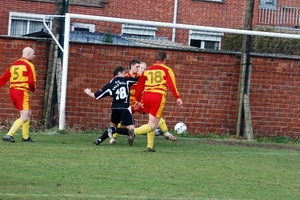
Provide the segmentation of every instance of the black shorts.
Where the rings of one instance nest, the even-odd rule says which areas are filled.
[[[130,125],[134,125],[134,119],[131,111],[129,107],[128,109],[112,109],[111,120],[112,123],[116,124],[123,123],[121,124],[127,126]]]

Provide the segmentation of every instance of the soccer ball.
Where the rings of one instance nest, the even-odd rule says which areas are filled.
[[[178,134],[184,134],[187,130],[187,126],[182,122],[180,122],[176,124],[174,128],[175,132]]]
[[[163,133],[159,127],[157,127],[154,132],[155,132],[155,136],[163,135]]]

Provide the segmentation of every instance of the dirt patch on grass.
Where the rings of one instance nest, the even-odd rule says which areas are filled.
[[[204,139],[206,140],[201,140],[199,141],[200,143],[216,145],[238,146],[249,147],[254,147],[259,148],[270,149],[287,150],[300,151],[300,146],[291,144],[285,144],[267,143],[260,143],[253,141],[248,141],[230,140],[220,140],[208,139]]]

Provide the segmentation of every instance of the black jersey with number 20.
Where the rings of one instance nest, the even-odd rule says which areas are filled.
[[[135,78],[127,77],[128,78],[122,77],[114,77],[113,79],[100,90],[94,93],[96,99],[100,99],[107,96],[111,96],[112,100],[111,107],[111,109],[122,109],[130,107],[130,86],[137,82],[139,78]]]

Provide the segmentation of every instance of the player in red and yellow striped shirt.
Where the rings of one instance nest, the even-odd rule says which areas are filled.
[[[169,133],[167,125],[163,117],[161,117],[159,121],[158,126],[155,131],[155,136],[158,135],[163,135],[165,139],[167,139],[173,141],[177,141],[177,138],[175,137],[170,133]],[[138,74],[141,76],[147,68],[147,66],[145,62],[141,62],[140,64],[140,68]],[[136,102],[136,100],[134,97],[134,102]],[[144,109],[143,107],[143,111],[145,112]]]
[[[20,118],[16,120],[7,134],[3,137],[3,141],[15,142],[13,136],[18,129],[22,126],[22,137],[23,135],[22,142],[33,142],[29,136],[29,125],[31,113],[30,104],[30,92],[35,91],[36,87],[36,75],[35,68],[32,62],[35,56],[35,53],[33,49],[29,47],[25,47],[22,52],[22,57],[13,63],[0,78],[0,87],[4,86],[9,80],[10,84],[10,94],[11,100],[14,106],[19,110],[20,114]]]
[[[124,77],[133,77],[135,78],[141,76],[142,74],[145,70],[147,66],[146,67],[146,63],[133,59],[135,60],[131,60],[130,64],[130,68],[128,72],[124,74]],[[135,93],[137,84],[133,84],[130,88],[130,104],[132,111],[133,114],[137,112],[138,113],[147,114],[142,106],[137,109],[136,110],[134,106],[136,102]],[[172,141],[176,141],[178,139],[175,137],[170,133],[169,132],[165,121],[161,116],[158,126],[163,133],[163,134],[166,140],[167,139]],[[115,144],[115,141],[118,136],[118,133],[114,133],[113,136],[114,137],[110,139],[109,144]],[[118,127],[122,127],[121,123]],[[143,68],[143,69],[141,72],[140,69]]]
[[[135,134],[147,134],[148,138],[147,150],[145,151],[151,152],[155,152],[154,145],[154,131],[158,125],[159,121],[162,116],[164,109],[166,101],[166,97],[168,88],[170,89],[173,95],[176,99],[176,102],[179,107],[183,107],[183,103],[180,97],[180,95],[177,89],[175,77],[173,70],[169,67],[165,65],[166,59],[166,51],[159,50],[156,55],[156,63],[147,69],[140,77],[136,87],[135,95],[137,103],[136,102],[135,108],[137,109],[142,106],[142,101],[146,113],[148,113],[149,117],[148,124],[145,124],[140,127],[133,130]]]

